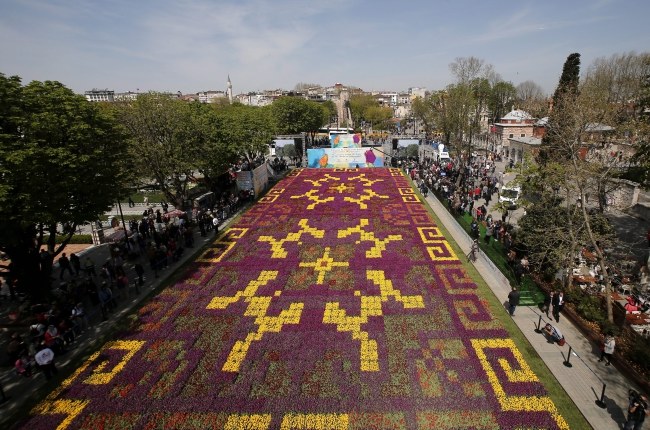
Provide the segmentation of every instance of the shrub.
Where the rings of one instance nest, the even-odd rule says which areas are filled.
[[[650,370],[650,339],[645,338],[638,336],[631,349],[629,354],[629,358],[640,366],[646,371]]]
[[[601,326],[606,320],[606,316],[598,297],[582,294],[582,297],[579,303],[576,303],[576,309],[581,316],[586,319],[597,323]]]
[[[601,332],[605,334],[609,334],[614,336],[618,336],[620,332],[620,328],[615,324],[610,322],[605,318],[603,322],[600,324],[601,330]]]

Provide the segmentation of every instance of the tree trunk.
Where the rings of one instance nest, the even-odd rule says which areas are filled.
[[[581,183],[579,183],[579,187],[582,213],[589,239],[596,252],[598,261],[605,284],[606,305],[608,321],[613,324],[614,323],[611,294],[611,278],[606,268],[607,268],[604,256],[600,248],[597,243],[591,228],[585,203],[585,192]],[[577,167],[575,158],[572,160],[577,173]]]

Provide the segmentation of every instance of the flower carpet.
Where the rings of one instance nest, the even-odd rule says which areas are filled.
[[[562,429],[569,428],[541,383],[492,311],[404,175],[398,169],[297,169],[267,193],[188,267],[180,280],[157,295],[139,310],[136,328],[102,347],[33,410],[23,427],[31,429],[425,429]]]

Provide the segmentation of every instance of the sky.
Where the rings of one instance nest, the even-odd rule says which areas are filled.
[[[329,86],[339,83],[369,91],[403,91],[415,86],[437,91],[454,82],[448,66],[458,58],[476,57],[493,66],[503,79],[516,85],[530,79],[550,94],[554,91],[568,54],[580,52],[583,73],[595,59],[633,51],[638,53],[650,51],[650,0],[546,0],[542,1],[450,0],[23,0],[0,0],[0,74],[20,76],[25,84],[33,80],[57,80],[78,93],[97,88],[117,91],[164,91],[188,93],[210,90],[225,90],[229,75],[235,94],[272,89],[292,90],[299,82]]]

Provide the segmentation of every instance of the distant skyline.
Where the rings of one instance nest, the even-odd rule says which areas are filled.
[[[585,71],[594,59],[632,51],[648,52],[650,4],[647,0],[563,0],[532,1],[406,0],[402,2],[379,0],[136,0],[0,0],[0,73],[20,76],[25,84],[33,80],[58,80],[79,94],[94,88],[128,91],[164,91],[190,93],[209,90],[226,90],[227,77],[231,78],[234,94],[278,88],[291,90],[300,82],[331,86],[338,82],[368,91],[401,91],[415,86],[437,91],[454,81],[448,67],[456,58],[474,56],[492,65],[502,78],[516,85],[530,79],[538,84],[550,95],[555,89],[566,57],[573,52],[581,53],[581,71]]]

